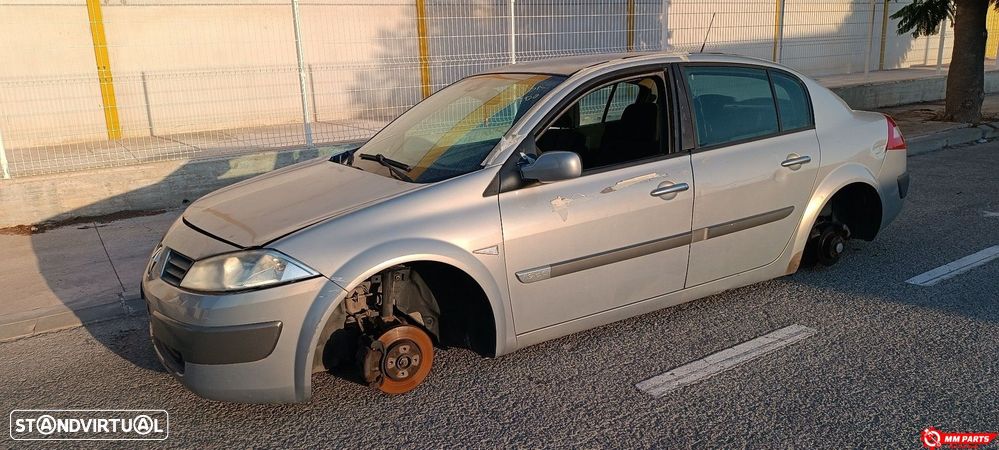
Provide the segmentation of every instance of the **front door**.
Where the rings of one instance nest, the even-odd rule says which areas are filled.
[[[686,286],[693,286],[770,264],[779,257],[794,233],[810,198],[819,165],[819,148],[806,89],[797,78],[787,72],[754,67],[699,66],[689,65],[682,68],[693,110],[697,147],[692,156],[692,166],[697,185],[694,203],[689,267]]]
[[[687,154],[667,155],[665,142],[671,135],[665,119],[666,100],[662,76],[652,75],[609,82],[623,84],[615,89],[597,88],[584,95],[561,115],[537,140],[539,152],[559,150],[581,153],[584,166],[582,177],[546,184],[536,184],[500,194],[499,198],[508,275],[516,332],[521,334],[682,289],[685,280],[694,189],[690,158]]]

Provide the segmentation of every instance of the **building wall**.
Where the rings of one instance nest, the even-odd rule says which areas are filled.
[[[227,0],[200,3],[187,0],[115,0],[103,2],[104,23],[121,126],[125,140],[182,133],[206,133],[206,140],[240,128],[263,148],[273,139],[264,132],[253,134],[254,127],[303,122],[291,1]],[[432,91],[474,72],[509,63],[514,55],[520,61],[578,53],[661,49],[697,51],[706,38],[705,50],[735,53],[768,59],[773,57],[779,0],[712,1],[690,0],[640,0],[608,2],[592,1],[518,0],[514,3],[516,56],[511,53],[509,0],[425,0],[424,19],[427,28],[428,70]],[[104,141],[107,133],[85,0],[7,0],[0,11],[0,131],[7,149]],[[388,121],[422,98],[417,0],[301,1],[300,16],[310,122]],[[894,21],[889,20],[881,58],[883,3],[864,0],[783,0],[783,42],[780,61],[812,75],[863,72],[870,36],[870,70],[937,64],[938,37],[896,36]],[[88,144],[66,154],[53,151],[24,153],[30,158],[84,158],[92,146]],[[337,128],[319,130],[316,140],[327,142],[359,137]],[[948,26],[942,61],[949,61],[952,39]],[[305,142],[297,135],[280,139],[281,145]],[[906,3],[888,2],[889,15]]]

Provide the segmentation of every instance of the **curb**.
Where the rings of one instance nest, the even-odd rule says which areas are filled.
[[[41,334],[75,328],[95,323],[124,317],[142,315],[146,314],[146,307],[144,301],[136,294],[119,294],[119,298],[105,303],[74,310],[61,305],[37,309],[4,317],[5,323],[0,323],[0,343],[8,342]]]
[[[907,140],[908,156],[913,156],[957,146],[975,143],[982,143],[991,139],[999,138],[999,122],[991,122],[972,127],[955,128],[925,135],[917,136]]]
[[[146,309],[145,303],[136,292],[120,293],[117,299],[110,300],[105,303],[75,310],[60,305],[35,310],[0,318],[5,323],[0,323],[0,343],[21,339],[45,333],[75,328],[94,323],[125,317],[145,315]],[[991,139],[999,138],[999,121],[971,127],[955,128],[925,135],[917,136],[907,140],[909,157],[957,146],[984,142]]]

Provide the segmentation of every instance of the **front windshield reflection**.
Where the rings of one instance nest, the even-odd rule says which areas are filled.
[[[566,78],[559,76],[532,74],[487,74],[467,78],[443,89],[412,108],[386,127],[359,149],[353,164],[366,170],[370,167],[375,171],[406,181],[425,183],[439,181],[479,169],[484,159],[518,119],[542,97]]]

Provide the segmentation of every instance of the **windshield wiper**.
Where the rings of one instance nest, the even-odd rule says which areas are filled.
[[[377,154],[360,154],[360,158],[363,160],[368,160],[377,162],[381,165],[387,167],[391,173],[402,181],[413,182],[413,180],[406,174],[414,168],[404,163],[385,157],[382,153]]]

